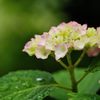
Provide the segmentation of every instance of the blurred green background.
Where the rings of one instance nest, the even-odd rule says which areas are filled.
[[[99,12],[100,12],[99,0],[53,0],[0,0],[0,75],[1,75],[5,74],[11,71],[25,69],[35,69],[46,70],[52,72],[58,69],[61,69],[60,65],[57,63],[56,63],[54,59],[49,57],[49,59],[45,60],[38,60],[34,57],[30,57],[25,53],[22,52],[22,50],[26,42],[30,40],[31,37],[34,37],[35,34],[41,34],[45,31],[47,31],[49,30],[51,26],[57,25],[62,22],[67,22],[73,20],[77,21],[82,24],[85,23],[86,23],[90,26],[95,26],[95,27],[100,25],[100,16]]]

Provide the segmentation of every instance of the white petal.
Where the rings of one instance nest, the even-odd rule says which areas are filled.
[[[59,44],[61,45],[56,46],[55,50],[55,54],[56,60],[57,60],[64,57],[68,51],[67,45],[63,44]]]
[[[50,55],[50,50],[44,49],[46,48],[42,46],[38,46],[40,47],[37,47],[35,54],[37,58],[45,59],[48,58],[49,53]]]
[[[82,50],[84,48],[85,44],[86,43],[79,41],[81,40],[78,40],[74,42],[74,49],[77,50]]]
[[[27,42],[25,46],[24,47],[23,51],[28,53],[30,56],[34,55],[36,46],[36,42],[35,44],[34,39],[31,39],[31,41]]]

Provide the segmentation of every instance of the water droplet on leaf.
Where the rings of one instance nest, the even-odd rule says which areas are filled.
[[[36,78],[36,81],[40,84],[44,84],[45,83],[45,79],[41,77],[37,77],[39,78]]]
[[[45,78],[38,77],[40,78],[36,78],[36,81],[40,82],[45,80],[43,79]]]
[[[17,86],[15,86],[15,89],[19,89],[19,87]]]
[[[43,98],[42,94],[41,96],[40,94],[37,98],[37,100],[42,100]]]
[[[25,82],[21,84],[23,85],[21,86],[25,87],[29,87],[29,84],[26,82]]]

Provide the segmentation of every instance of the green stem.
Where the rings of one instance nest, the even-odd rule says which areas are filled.
[[[75,61],[74,67],[77,67],[82,60],[85,54],[85,48],[82,53],[76,62]]]
[[[75,74],[74,70],[75,72],[74,67],[69,67],[64,64],[61,60],[58,60],[59,63],[65,68],[69,71],[71,81],[72,89],[69,89],[73,91],[73,92],[77,92],[78,91],[77,84],[75,76]]]
[[[68,66],[64,63],[62,63],[64,62],[60,60],[56,61],[59,62],[61,66],[68,70]]]
[[[84,73],[84,74],[77,82],[78,85],[90,72],[96,67],[94,67],[89,69]]]
[[[67,59],[69,66],[68,66],[60,60],[57,61],[61,64],[62,68],[63,67],[69,71],[70,78],[71,80],[72,92],[78,92],[78,83],[80,83],[81,79],[82,81],[88,73],[85,73],[81,78],[79,81],[76,81],[75,72],[75,67],[78,66],[78,65],[81,61],[83,58],[85,54],[85,50],[84,50],[74,65],[72,64],[71,53],[70,51],[67,55]]]
[[[78,85],[89,73],[90,72],[85,72],[85,73],[77,82]]]
[[[69,71],[68,69],[71,81],[72,89],[73,92],[77,92],[78,91],[77,82],[75,76],[75,71],[74,67],[72,63],[71,56],[70,54],[72,53],[70,51],[67,55],[67,59],[69,66]]]
[[[63,89],[68,91],[72,91],[72,89],[70,88],[68,88],[58,84],[56,84],[52,85]]]
[[[68,66],[64,63],[62,62],[64,61],[58,60],[56,61],[59,62],[59,63],[63,68],[68,69]],[[55,58],[53,54],[50,55],[54,58]]]
[[[67,60],[70,67],[74,66],[72,64],[71,54],[70,56],[71,52],[70,51],[67,55]]]
[[[73,92],[77,92],[78,91],[77,82],[75,76],[75,72],[74,68],[72,69],[69,70],[69,71],[71,82],[72,90]]]

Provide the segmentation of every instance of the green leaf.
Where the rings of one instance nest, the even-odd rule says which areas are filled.
[[[94,58],[92,62],[87,69],[88,70],[90,70],[92,72],[100,71],[100,56],[98,56]]]
[[[98,95],[93,94],[95,95],[85,94],[75,93],[77,94],[69,94],[71,95],[70,100],[100,100],[100,96]]]
[[[50,73],[39,71],[33,71],[29,70],[31,71],[20,71],[9,73],[9,74],[4,76],[0,78],[0,100],[41,100],[50,94],[50,93],[53,89],[54,88],[53,84],[55,84],[55,82],[53,78]]]
[[[68,100],[68,97],[67,92],[69,91],[59,88],[55,87],[53,91],[51,92],[50,96],[56,99],[57,100]]]
[[[100,71],[97,72],[88,74],[88,76],[80,82],[79,86],[78,87],[78,91],[81,93],[95,94],[100,88],[99,79],[100,81]],[[70,77],[68,72],[64,70],[62,71],[60,71],[53,74],[55,79],[57,82],[58,83],[66,87],[71,87]],[[75,72],[77,81],[78,80],[82,77],[83,73],[84,75],[84,70],[86,69],[76,69]]]
[[[80,92],[84,93],[95,94],[100,88],[99,79],[100,81],[100,71],[97,72],[93,73],[90,73],[85,79],[80,82],[79,87]]]
[[[63,70],[61,71],[56,72],[53,74],[55,81],[56,79],[56,82],[66,87],[72,88],[71,87],[71,85],[70,76],[68,72],[69,71]],[[75,71],[77,72],[75,73],[78,81],[78,79],[79,79],[84,72],[82,69],[76,69]]]

